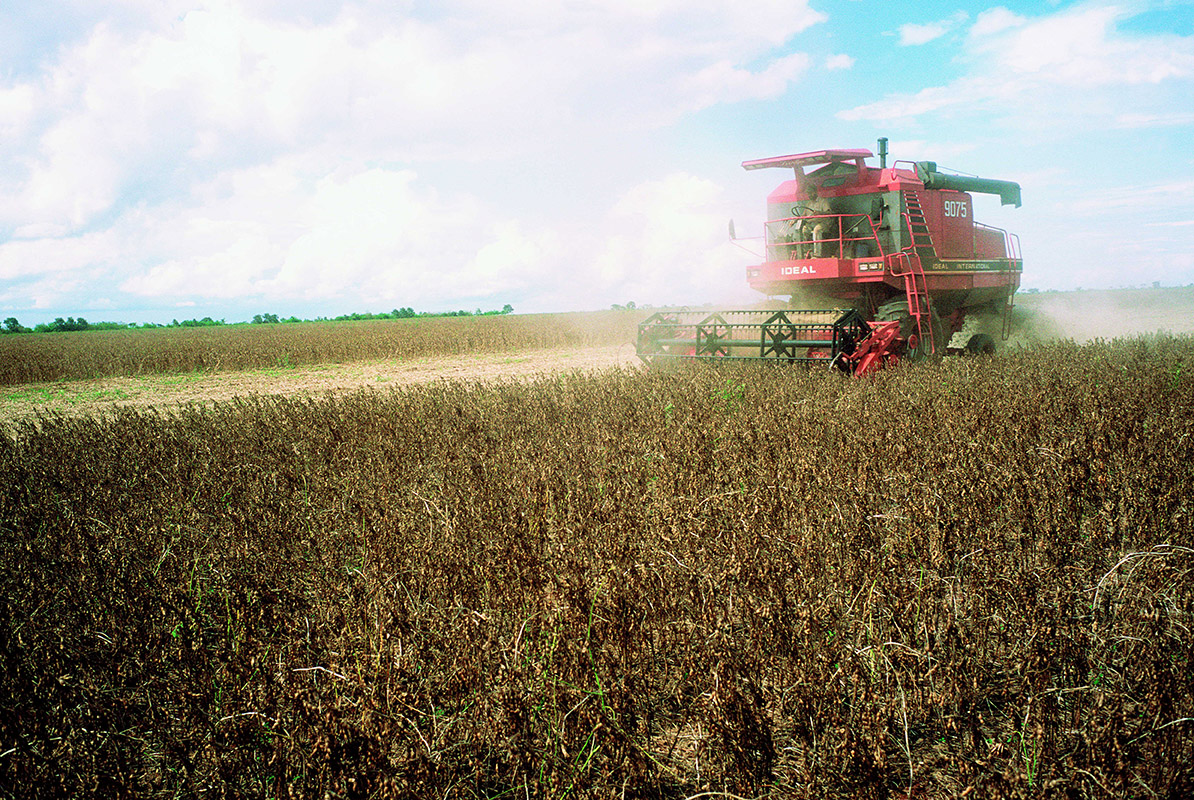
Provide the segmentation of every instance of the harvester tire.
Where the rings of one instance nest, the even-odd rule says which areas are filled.
[[[899,296],[884,303],[878,307],[874,319],[879,322],[900,321],[900,337],[906,340],[916,332],[915,318],[910,313],[905,296]],[[945,351],[946,339],[943,325],[935,309],[930,308],[930,328],[933,339],[936,343],[935,351],[939,355],[943,355]],[[912,361],[921,360],[933,354],[934,349],[927,340],[921,339],[915,348],[906,350],[905,357]]]
[[[996,351],[996,347],[994,339],[990,335],[983,333],[978,333],[971,336],[967,341],[965,346],[965,350],[968,355],[993,355]]]

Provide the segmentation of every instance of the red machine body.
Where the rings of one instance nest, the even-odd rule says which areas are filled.
[[[869,150],[825,150],[816,152],[743,162],[744,169],[788,167],[795,171],[795,178],[783,182],[768,196],[767,261],[747,269],[748,285],[769,296],[798,294],[808,286],[845,301],[869,297],[877,305],[896,294],[910,291],[904,272],[924,272],[925,287],[940,316],[1010,298],[1018,286],[1022,264],[1017,237],[975,221],[971,193],[958,188],[929,188],[946,184],[981,191],[1001,190],[1008,201],[1019,205],[1019,187],[1013,183],[941,175],[931,162],[877,167],[866,166]]]
[[[879,139],[880,164],[870,167],[871,151],[858,149],[825,150],[742,162],[745,169],[783,168],[794,172],[768,196],[764,234],[765,260],[746,269],[748,285],[769,297],[816,295],[837,303],[833,324],[809,322],[824,311],[666,312],[656,315],[640,326],[639,355],[648,361],[664,358],[778,358],[796,361],[824,361],[857,375],[871,372],[900,359],[950,350],[951,339],[967,325],[990,328],[993,319],[1006,339],[1008,314],[1023,270],[1018,237],[975,221],[972,193],[998,194],[1003,204],[1020,205],[1020,187],[1017,183],[938,172],[935,162],[886,162],[886,139]],[[994,340],[990,333],[975,332],[951,349],[965,352],[994,352]]]

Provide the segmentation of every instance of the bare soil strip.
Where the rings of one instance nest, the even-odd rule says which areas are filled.
[[[586,372],[639,364],[633,344],[586,348],[563,348],[402,360],[386,360],[240,372],[137,376],[8,386],[0,395],[0,425],[10,424],[48,412],[75,415],[91,414],[119,406],[166,407],[231,399],[238,396],[277,394],[319,394],[349,392],[366,387],[417,385],[441,380],[462,381],[489,381],[509,379],[530,379],[543,375],[579,371]]]

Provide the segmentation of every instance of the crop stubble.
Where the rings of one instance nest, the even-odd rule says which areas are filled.
[[[753,796],[1180,796],[1194,790],[1191,485],[1194,402],[1191,339],[1158,337],[1081,346],[1064,342],[1003,358],[918,365],[859,382],[788,368],[744,366],[563,375],[521,383],[446,383],[333,397],[254,397],[163,413],[125,408],[94,416],[43,415],[0,442],[0,641],[6,666],[0,712],[0,789],[9,796],[43,793],[407,796],[680,797],[711,791]]]

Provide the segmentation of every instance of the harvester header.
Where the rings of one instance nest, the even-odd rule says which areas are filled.
[[[994,352],[994,330],[1006,339],[1008,316],[1022,268],[1018,237],[974,220],[972,193],[997,195],[1003,205],[1021,205],[1018,183],[941,172],[933,161],[887,163],[887,139],[879,139],[879,166],[866,164],[875,155],[867,149],[832,149],[743,161],[744,169],[787,168],[795,173],[769,194],[763,236],[763,261],[746,269],[747,284],[769,298],[763,310],[707,312],[660,312],[640,325],[637,354],[646,361],[712,358],[767,359],[826,364],[860,375],[904,359],[945,352]],[[794,310],[795,299],[810,292],[834,301],[835,309]]]

